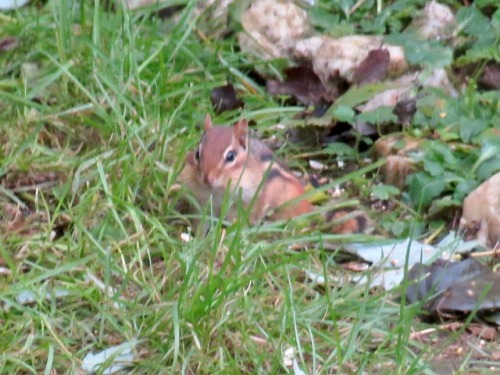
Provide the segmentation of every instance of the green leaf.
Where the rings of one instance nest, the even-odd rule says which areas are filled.
[[[371,192],[374,197],[381,200],[386,200],[393,196],[398,195],[400,194],[400,190],[397,187],[389,185],[376,185],[371,188]]]
[[[344,13],[347,18],[348,18],[350,14],[350,10],[352,9],[355,4],[355,1],[353,0],[340,0],[339,2],[338,0],[338,5],[340,8]]]
[[[434,40],[429,41],[423,40],[414,32],[407,32],[400,34],[390,35],[384,38],[387,43],[402,45],[405,50],[405,56],[411,65],[418,65],[432,69],[442,68],[450,65],[453,61],[453,50],[450,48],[445,46]]]
[[[351,86],[351,88],[341,96],[337,100],[327,113],[331,111],[333,112],[337,107],[343,106],[352,108],[362,103],[367,101],[383,91],[387,90],[388,86],[382,83],[375,83],[371,84],[368,84],[361,87],[355,86]]]
[[[442,162],[440,161],[433,160],[429,159],[425,158],[427,159],[424,159],[424,169],[432,176],[438,176],[443,174],[445,170],[445,169]]]
[[[482,8],[489,6],[498,6],[498,0],[475,0],[474,3],[477,7]]]
[[[329,143],[327,147],[321,151],[323,152],[322,153],[326,154],[342,156],[352,156],[356,154],[356,152],[353,148],[348,145],[344,143],[336,142],[332,142],[334,143]]]
[[[364,112],[358,116],[358,119],[366,122],[372,124],[376,124],[378,125],[388,123],[397,123],[398,120],[396,115],[394,115],[393,110],[394,107],[382,106],[370,111]]]
[[[496,10],[496,11],[493,15],[491,20],[491,24],[496,33],[497,38],[499,35],[500,37],[500,8]]]
[[[431,41],[423,42],[419,41],[415,43],[411,43],[406,47],[405,45],[405,54],[408,59],[409,63],[413,65],[417,64],[432,69],[436,69],[445,67],[451,64],[453,60],[453,52],[451,48],[443,46],[437,41]]]
[[[428,153],[427,157],[441,163],[444,166],[448,167],[453,167],[458,165],[458,161],[451,150],[448,145],[442,143],[437,141],[433,142],[428,142],[427,145],[428,149]]]
[[[402,221],[396,221],[391,225],[390,229],[393,234],[396,237],[401,237],[405,230],[407,230],[407,225]]]
[[[490,177],[494,174],[498,172],[500,172],[500,155],[497,155],[492,158],[488,160],[481,164],[477,170],[477,177],[481,180],[485,180]]]
[[[482,146],[478,157],[472,169],[475,174],[479,180],[485,180],[490,177],[495,173],[500,171],[500,138],[496,137],[491,138],[486,138]]]
[[[328,33],[333,36],[335,37],[339,37],[351,35],[355,34],[357,29],[356,28],[354,24],[350,23],[343,22],[339,24],[330,29]]]
[[[494,36],[490,35],[479,39],[473,44],[472,48],[469,49],[464,56],[459,57],[456,61],[457,65],[462,65],[479,60],[497,60],[499,55],[498,50],[498,40]]]
[[[308,12],[310,22],[314,26],[322,29],[326,31],[331,30],[334,26],[338,25],[340,21],[340,16],[336,15],[330,13],[326,10],[317,6],[316,7],[310,8]]]
[[[461,202],[469,193],[475,189],[478,185],[477,181],[471,180],[463,180],[458,183],[453,194],[453,198],[456,200]]]
[[[445,142],[454,141],[459,140],[460,138],[455,129],[445,128],[440,128],[442,129],[437,129],[436,132],[439,136],[440,139]]]
[[[489,22],[489,19],[485,16],[474,6],[468,7],[461,7],[458,11],[456,15],[457,21],[464,32],[469,35],[474,36],[481,37],[491,35],[493,31]]]
[[[431,205],[429,208],[429,214],[435,216],[447,211],[451,208],[452,209],[458,209],[462,206],[461,201],[458,201],[453,199],[449,196],[444,196],[446,197],[436,199],[432,201]]]
[[[332,115],[336,120],[344,122],[350,123],[354,122],[355,118],[355,114],[354,110],[350,107],[344,106],[342,105],[337,107],[332,111]]]
[[[448,182],[442,179],[432,177],[422,171],[413,175],[408,178],[409,192],[410,198],[414,206],[425,208],[431,203],[433,199],[439,196],[448,186]]]
[[[463,141],[467,143],[470,143],[472,139],[483,131],[488,128],[489,121],[484,119],[474,119],[463,117],[461,117],[458,124],[459,128],[460,136]]]

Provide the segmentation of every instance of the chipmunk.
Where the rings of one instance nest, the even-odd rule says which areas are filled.
[[[204,133],[196,150],[190,151],[186,157],[185,165],[179,176],[178,181],[189,189],[200,204],[205,205],[211,201],[216,215],[219,216],[227,188],[233,201],[240,199],[244,207],[250,209],[249,217],[251,224],[265,218],[272,220],[288,219],[313,211],[313,207],[309,201],[300,198],[305,192],[303,184],[273,152],[269,147],[257,138],[250,137],[247,120],[240,120],[233,126],[213,126],[210,116],[206,115]],[[340,220],[340,229],[335,232],[358,232],[360,226],[364,227],[366,223],[363,218],[353,218],[344,223]],[[235,220],[237,212],[236,207],[232,206],[226,216],[227,220]],[[338,219],[344,212],[326,214],[327,220]]]
[[[304,187],[283,162],[277,158],[268,146],[258,139],[249,136],[247,120],[241,120],[232,127],[214,126],[208,114],[205,119],[205,130],[197,149],[187,154],[184,168],[179,176],[179,182],[191,190],[194,196],[200,204],[205,204],[212,200],[215,214],[219,216],[226,189],[228,187],[233,200],[241,199],[244,207],[250,207],[249,218],[252,223],[258,222],[269,214],[269,220],[288,219],[312,211],[313,207],[307,200],[302,200],[280,207],[286,203],[304,194]],[[232,207],[229,211],[227,218],[232,221],[236,216],[236,208]],[[251,203],[255,196],[255,202]]]

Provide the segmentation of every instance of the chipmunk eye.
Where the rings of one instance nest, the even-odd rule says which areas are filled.
[[[234,161],[236,156],[236,152],[232,150],[231,150],[227,152],[225,156],[225,162],[228,163],[232,162]]]
[[[195,159],[197,162],[198,160],[199,162],[200,154],[199,148],[198,148],[195,153]]]

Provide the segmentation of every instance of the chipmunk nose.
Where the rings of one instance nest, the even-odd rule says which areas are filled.
[[[212,187],[214,183],[215,180],[214,177],[208,174],[206,174],[203,176],[203,180],[206,185]]]

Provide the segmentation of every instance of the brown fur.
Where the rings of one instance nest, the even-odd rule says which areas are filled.
[[[209,115],[205,120],[205,131],[198,147],[199,159],[195,157],[196,151],[191,151],[187,154],[184,168],[179,176],[179,182],[189,189],[200,204],[205,205],[212,202],[215,215],[219,215],[226,189],[229,185],[233,200],[242,199],[243,206],[251,210],[248,215],[253,224],[266,217],[272,220],[286,220],[313,211],[313,206],[306,200],[298,198],[304,194],[304,187],[283,162],[277,158],[269,147],[258,139],[250,138],[248,134],[248,125],[245,119],[231,127],[213,126]],[[326,215],[326,219],[333,224],[333,233],[343,233],[364,232],[368,225],[368,219],[361,212],[331,211]],[[227,163],[224,160],[228,150],[235,152],[234,162]],[[232,207],[226,218],[233,221],[236,217],[236,208]],[[252,207],[250,205],[256,195],[257,197]]]
[[[334,225],[332,227],[332,232],[337,233],[341,233],[345,234],[350,233],[362,233],[367,231],[369,226],[369,220],[366,216],[362,211],[357,211],[340,210],[336,211],[331,211],[326,214],[326,220]]]
[[[304,189],[301,183],[273,153],[264,143],[257,139],[249,138],[247,120],[241,120],[232,127],[213,127],[209,116],[205,120],[205,131],[198,148],[199,160],[195,158],[196,150],[188,153],[185,166],[179,177],[179,181],[191,190],[200,204],[207,204],[211,198],[218,215],[226,188],[229,184],[234,199],[241,195],[244,205],[248,206],[256,193],[257,197],[249,215],[251,222],[256,222],[265,217],[268,212],[273,211],[271,219],[290,219],[298,215],[312,211],[312,206],[308,201],[302,200],[279,209],[279,207],[303,194]],[[224,160],[228,150],[235,152],[235,161],[229,163]],[[234,219],[236,213],[233,209],[228,215],[228,219]]]

